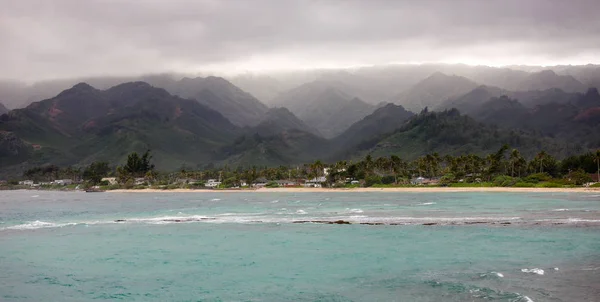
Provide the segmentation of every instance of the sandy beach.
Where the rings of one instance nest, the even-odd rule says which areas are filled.
[[[418,193],[435,192],[439,193],[458,192],[510,192],[533,193],[586,193],[595,192],[600,193],[600,188],[524,188],[502,187],[466,187],[462,188],[440,187],[399,187],[397,188],[270,188],[248,189],[213,190],[209,189],[175,189],[169,190],[153,189],[127,190],[123,189],[107,191],[113,193],[209,193],[247,193],[251,192],[256,193],[301,193],[338,192],[355,192],[359,193],[370,192],[393,192]]]

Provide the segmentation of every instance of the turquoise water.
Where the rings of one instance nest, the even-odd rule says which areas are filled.
[[[95,193],[15,191],[0,193],[0,301],[86,301],[90,300],[157,301],[540,301],[600,301],[600,196],[592,194],[440,193],[171,193]],[[339,220],[353,223],[346,225],[303,222],[310,221],[326,222]],[[366,225],[360,223],[380,223],[384,225]]]

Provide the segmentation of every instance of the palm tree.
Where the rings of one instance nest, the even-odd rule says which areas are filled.
[[[549,155],[543,150],[536,155],[534,160],[539,161],[540,172],[538,173],[543,173],[543,169],[544,159]]]
[[[511,177],[514,177],[515,167],[518,163],[522,157],[521,157],[520,153],[517,149],[513,149],[511,152],[509,160],[511,167]]]

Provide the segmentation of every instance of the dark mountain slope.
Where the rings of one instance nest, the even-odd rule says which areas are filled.
[[[33,164],[56,163],[67,164],[85,163],[95,160],[105,160],[116,163],[122,161],[129,152],[150,149],[154,150],[157,167],[171,169],[182,164],[205,163],[210,161],[215,149],[233,142],[233,139],[241,134],[241,129],[235,126],[219,113],[195,101],[172,96],[163,89],[155,88],[144,82],[135,82],[119,85],[105,91],[97,90],[86,84],[79,84],[51,99],[35,103],[26,108],[14,110],[0,119],[0,131],[10,132],[28,144],[37,146],[31,160],[35,160]],[[53,156],[42,156],[48,152],[52,152]]]
[[[352,150],[359,144],[392,132],[402,127],[408,119],[415,115],[411,112],[407,111],[401,106],[393,104],[387,104],[351,126],[343,133],[332,140],[333,145],[338,149],[337,154],[333,156],[336,158],[342,158],[347,155],[348,151]]]
[[[262,136],[257,133],[252,135],[248,134],[239,138],[231,145],[221,149],[219,153],[222,157],[222,163],[237,166],[247,166],[252,165],[271,166],[301,164],[313,161],[317,159],[321,159],[330,152],[330,144],[327,140],[310,133],[297,130],[287,130],[279,133],[267,136]]]
[[[425,154],[437,152],[441,154],[450,154],[454,155],[472,153],[483,155],[496,151],[504,144],[517,148],[526,156],[531,156],[543,149],[556,156],[564,156],[576,152],[576,146],[551,139],[540,137],[521,131],[514,131],[501,129],[495,126],[480,123],[454,109],[441,112],[422,112],[407,122],[407,124],[393,133],[361,145],[356,152],[356,156],[363,156],[368,153],[377,156],[386,156],[394,154],[407,159],[412,159]]]

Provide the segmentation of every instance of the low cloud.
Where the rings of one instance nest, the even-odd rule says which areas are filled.
[[[470,64],[504,65],[511,64],[574,64],[597,63],[600,56],[600,20],[597,16],[597,2],[593,0],[556,1],[552,0],[444,1],[377,1],[253,0],[203,1],[181,0],[162,1],[154,0],[9,0],[3,4],[0,13],[0,78],[14,78],[28,80],[97,75],[129,75],[164,71],[187,72],[211,71],[221,73],[268,70],[379,64],[394,62],[460,62]]]

